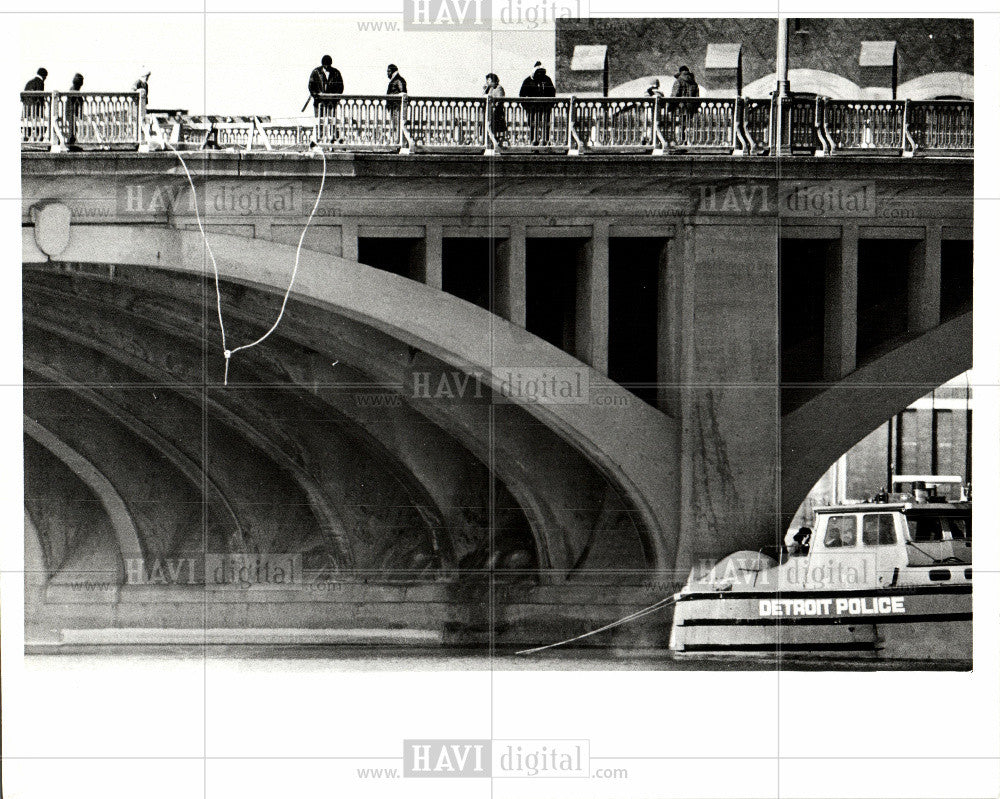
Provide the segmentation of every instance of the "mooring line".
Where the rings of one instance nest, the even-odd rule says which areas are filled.
[[[680,591],[649,606],[596,629],[562,641],[538,647],[517,651],[515,655],[524,655],[531,654],[577,641],[638,619],[650,614],[679,600],[684,591]]]
[[[320,186],[312,209],[302,231],[296,250],[294,265],[288,286],[285,291],[279,312],[274,322],[266,332],[254,341],[229,349],[222,309],[219,269],[213,252],[209,243],[198,206],[197,192],[190,172],[185,161],[178,150],[168,141],[164,139],[164,145],[176,155],[184,171],[192,191],[196,220],[212,264],[218,317],[224,358],[225,358],[224,385],[228,387],[228,374],[231,357],[237,352],[255,347],[267,339],[277,328],[282,320],[290,294],[296,280],[304,238],[315,215],[324,190],[327,173],[327,161],[322,146],[316,146],[321,155],[323,168]]]

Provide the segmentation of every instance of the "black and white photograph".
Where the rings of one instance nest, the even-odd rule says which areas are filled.
[[[3,244],[22,265],[4,271],[3,382],[2,708],[4,797],[344,797],[991,798],[1000,794],[1000,322],[997,317],[1000,17],[984,7],[620,7],[583,0],[344,0],[322,7],[215,2],[70,7],[47,1],[4,11],[6,69],[20,98],[3,125]]]

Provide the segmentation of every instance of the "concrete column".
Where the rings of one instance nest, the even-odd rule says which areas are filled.
[[[859,231],[857,225],[844,225],[839,246],[831,248],[830,259],[826,271],[825,295],[824,378],[828,380],[837,380],[854,371],[857,365],[858,254]]]
[[[342,257],[347,260],[354,261],[358,261],[358,225],[356,221],[344,219],[341,227],[342,243]]]
[[[522,223],[510,224],[509,237],[498,245],[496,253],[495,271],[496,275],[495,304],[498,315],[519,326],[526,327],[526,226]]]
[[[680,349],[680,337],[677,323],[680,317],[680,310],[683,243],[683,234],[666,242],[660,256],[657,286],[657,406],[672,417],[679,413],[679,401],[675,387],[679,381]]]
[[[438,223],[428,223],[425,230],[424,265],[424,282],[430,287],[441,290],[443,286],[443,250],[442,225]]]
[[[714,559],[741,549],[757,549],[762,541],[776,541],[780,524],[780,407],[778,326],[777,219],[761,219],[755,225],[694,225],[684,283],[683,315],[690,328],[683,341],[684,377],[680,393],[682,402],[681,459],[682,478],[677,569],[683,571],[705,559]]]
[[[908,303],[908,327],[911,333],[919,333],[927,331],[940,324],[941,312],[941,256],[942,226],[939,224],[927,225],[925,240],[922,245],[915,246],[911,255],[909,274]]]
[[[605,222],[595,222],[592,235],[583,249],[582,258],[578,269],[576,315],[576,356],[605,376],[608,372],[609,298],[609,224]]]

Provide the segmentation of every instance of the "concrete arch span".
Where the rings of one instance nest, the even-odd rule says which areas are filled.
[[[807,493],[838,457],[880,425],[932,390],[972,367],[972,312],[969,311],[899,345],[864,365],[782,417],[782,516],[789,521]]]
[[[335,305],[338,314],[372,325],[392,339],[494,384],[492,365],[516,358],[515,364],[564,365],[590,372],[572,358],[497,318],[435,290],[331,256],[305,253],[295,302],[326,310]],[[674,501],[673,456],[676,449],[674,423],[654,410],[634,402],[612,415],[590,406],[548,406],[515,404],[519,412],[526,410],[598,464],[634,508],[629,513],[642,523],[654,564],[667,564],[672,556],[670,534]],[[103,226],[99,228],[75,227],[64,259],[92,263],[144,262],[150,266],[196,274],[203,272],[203,244],[198,233],[152,228]],[[283,289],[294,248],[214,234],[211,239],[225,278],[264,287],[261,297]],[[468,330],[487,329],[493,325],[493,338],[468,336]],[[27,241],[26,262],[42,260]],[[559,559],[566,565],[576,560],[571,552]],[[296,381],[308,377],[297,364]],[[243,354],[247,361],[261,354],[257,351]]]

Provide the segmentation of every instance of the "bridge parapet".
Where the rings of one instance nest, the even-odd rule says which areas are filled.
[[[147,142],[145,96],[144,92],[21,92],[22,110],[22,149],[46,148],[56,152],[72,146],[100,149],[122,147],[135,149]]]
[[[796,155],[920,155],[971,156],[974,148],[973,101],[834,100],[821,97],[749,98],[578,98],[574,96],[543,98],[435,97],[343,95],[319,95],[317,115],[273,119],[266,116],[225,117],[146,112],[143,93],[59,92],[23,92],[22,100],[22,149],[110,148],[277,150],[306,152],[315,144],[331,150],[411,153],[427,151],[496,153],[511,152],[690,154],[706,153],[757,156]]]

